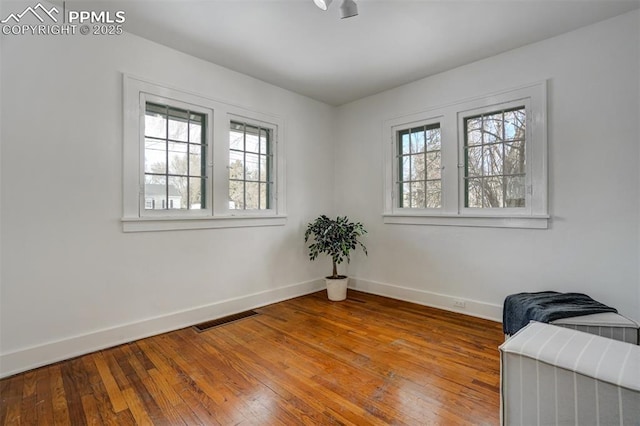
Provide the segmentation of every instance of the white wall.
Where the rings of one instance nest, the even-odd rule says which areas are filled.
[[[619,309],[621,313],[640,321],[640,294],[638,269],[639,111],[639,12],[635,11],[564,35],[502,54],[339,107],[339,128],[335,156],[337,174],[336,205],[339,211],[363,220],[369,229],[369,257],[358,256],[349,268],[349,274],[358,278],[356,286],[376,292],[452,308],[454,298],[467,299],[467,310],[488,317],[499,317],[504,296],[514,292],[550,290],[583,292]],[[549,79],[548,103],[549,183],[552,222],[549,230],[529,230],[401,225],[382,224],[383,196],[382,122],[387,119],[480,95]]]
[[[308,262],[303,240],[304,227],[315,215],[333,212],[333,191],[325,176],[333,171],[334,108],[125,33],[120,36],[2,36],[2,153],[1,176],[2,287],[0,305],[0,376],[108,345],[306,293],[318,288],[319,280],[330,268],[329,262]],[[266,113],[275,114],[285,119],[288,214],[286,226],[254,228],[138,233],[122,233],[120,220],[122,211],[122,72]]]

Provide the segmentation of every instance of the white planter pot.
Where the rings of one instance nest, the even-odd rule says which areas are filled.
[[[327,291],[328,299],[332,301],[342,301],[346,299],[347,294],[347,290],[348,278],[346,277],[341,279],[332,279],[326,278]]]

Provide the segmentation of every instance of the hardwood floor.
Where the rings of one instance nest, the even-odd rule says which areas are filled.
[[[503,339],[499,323],[349,290],[349,299],[343,302],[328,302],[325,291],[256,309],[257,315],[199,333],[189,328],[145,339],[80,357],[0,380],[0,424],[141,425],[219,424],[224,425],[318,424],[494,425],[499,423],[499,357],[497,347]]]

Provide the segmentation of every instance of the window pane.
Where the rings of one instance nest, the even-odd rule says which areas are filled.
[[[441,160],[440,155],[442,154],[438,151],[434,152],[429,152],[426,154],[427,158],[427,179],[440,179],[441,175]]]
[[[499,208],[503,207],[503,178],[492,177],[484,179],[483,192],[483,207],[490,208]]]
[[[244,148],[244,135],[241,131],[231,130],[230,133],[230,149],[241,150],[245,149]]]
[[[502,112],[486,116],[483,119],[483,144],[491,143],[502,140]]]
[[[466,207],[473,208],[482,208],[482,179],[467,179],[467,203]]]
[[[400,132],[400,137],[401,141],[400,146],[400,154],[409,154],[410,152],[410,138],[408,130],[403,132]]]
[[[440,128],[433,128],[435,129],[430,129],[426,131],[426,135],[427,149],[429,151],[436,150],[440,150],[441,146],[441,132]]]
[[[427,208],[441,208],[441,181],[427,181],[427,191],[426,204]]]
[[[245,156],[245,179],[248,181],[255,181],[259,180],[259,169],[258,171],[259,163],[259,154],[254,154],[246,153]]]
[[[511,140],[518,139],[525,139],[525,130],[526,126],[525,121],[525,109],[520,109],[512,111],[508,111],[504,113],[504,117],[505,121],[504,125],[505,129],[505,139]]]
[[[188,204],[188,178],[184,177],[169,177],[169,188],[168,186],[169,194],[169,209],[186,209]]]
[[[467,150],[467,176],[482,176],[482,146],[477,146],[475,147],[469,147]]]
[[[202,139],[202,127],[200,123],[198,122],[191,121],[189,124],[189,142],[196,143],[201,143]]]
[[[426,178],[425,171],[426,167],[424,154],[420,154],[416,155],[410,155],[411,171],[411,180],[415,181],[416,180],[423,180]]]
[[[425,137],[423,128],[417,128],[411,130],[410,138],[411,144],[411,153],[421,153],[425,151]]]
[[[230,179],[244,179],[244,156],[242,152],[230,151],[229,156],[229,175]]]
[[[479,117],[475,118],[470,118],[466,120],[467,134],[467,139],[466,144],[469,146],[478,145],[482,144],[482,119]]]
[[[147,138],[145,141],[145,172],[154,173],[166,173],[166,142]]]
[[[205,179],[197,178],[189,178],[189,209],[195,210],[200,209],[205,209],[206,207],[203,197],[205,190]]]
[[[189,147],[190,154],[189,155],[189,176],[205,176],[206,172],[205,165],[203,161],[204,159],[201,152],[203,146],[199,145],[190,144]]]
[[[411,180],[411,174],[410,170],[411,170],[410,164],[411,166],[410,156],[404,156],[402,157],[401,158],[401,163],[402,171],[401,169],[402,177],[402,181],[407,181]]]
[[[267,209],[270,207],[268,201],[268,186],[269,184],[264,183],[260,183],[260,204],[259,208],[263,209]]]
[[[248,152],[253,152],[258,153],[260,145],[257,131],[258,129],[251,127],[247,126],[246,142],[245,149]],[[255,133],[249,133],[250,131],[253,132],[255,131]]]
[[[145,125],[144,132],[145,136],[166,139],[166,115],[164,115],[165,107],[155,105],[147,103],[145,118]]]
[[[244,181],[229,181],[229,199],[230,197],[229,206],[230,209],[244,209]]]
[[[169,108],[168,136],[168,138],[174,140],[187,142],[189,134],[188,131],[188,117],[189,115],[187,111],[177,109]]]
[[[525,207],[525,182],[524,177],[520,176],[516,176],[514,177],[505,177],[506,190],[505,195],[505,207]]]
[[[425,184],[424,180],[419,182],[411,182],[411,208],[425,208]]]
[[[162,176],[151,176],[147,175],[145,178],[145,209],[157,210],[166,208],[167,202],[166,193],[167,189],[166,182],[166,177]]]
[[[269,154],[269,151],[268,142],[270,138],[269,135],[270,132],[266,129],[261,129],[260,138],[260,153],[265,154]]]
[[[488,176],[503,175],[503,154],[502,152],[503,148],[502,144],[496,144],[494,145],[489,145],[484,147],[483,154],[483,175]]]
[[[259,190],[259,184],[255,182],[246,182],[245,184],[246,192],[245,196],[246,202],[245,209],[259,209],[259,198],[260,197]]]
[[[265,182],[269,180],[268,171],[269,173],[268,164],[268,157],[265,155],[260,155],[260,181],[261,181]]]
[[[520,174],[525,173],[525,163],[524,142],[520,141],[519,142],[507,143],[505,144],[504,173],[508,175],[513,174]]]
[[[402,188],[401,207],[411,208],[411,184],[409,183],[404,183],[403,185],[402,183]]]
[[[168,151],[169,159],[168,170],[168,174],[184,175],[185,177],[188,173],[188,167],[187,163],[188,159],[187,148],[188,150],[188,144],[184,143],[179,143],[170,142],[168,145]]]

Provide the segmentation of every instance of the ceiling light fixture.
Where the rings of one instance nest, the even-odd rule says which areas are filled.
[[[340,7],[340,13],[341,19],[352,17],[358,15],[357,5],[354,0],[344,0],[341,6]]]
[[[331,0],[313,0],[316,6],[324,11],[326,11],[331,3],[333,1]]]
[[[340,7],[340,16],[342,19],[357,16],[358,12],[357,5],[354,0],[343,0],[343,1]],[[325,12],[327,10],[332,1],[333,0],[313,0],[316,6]]]

